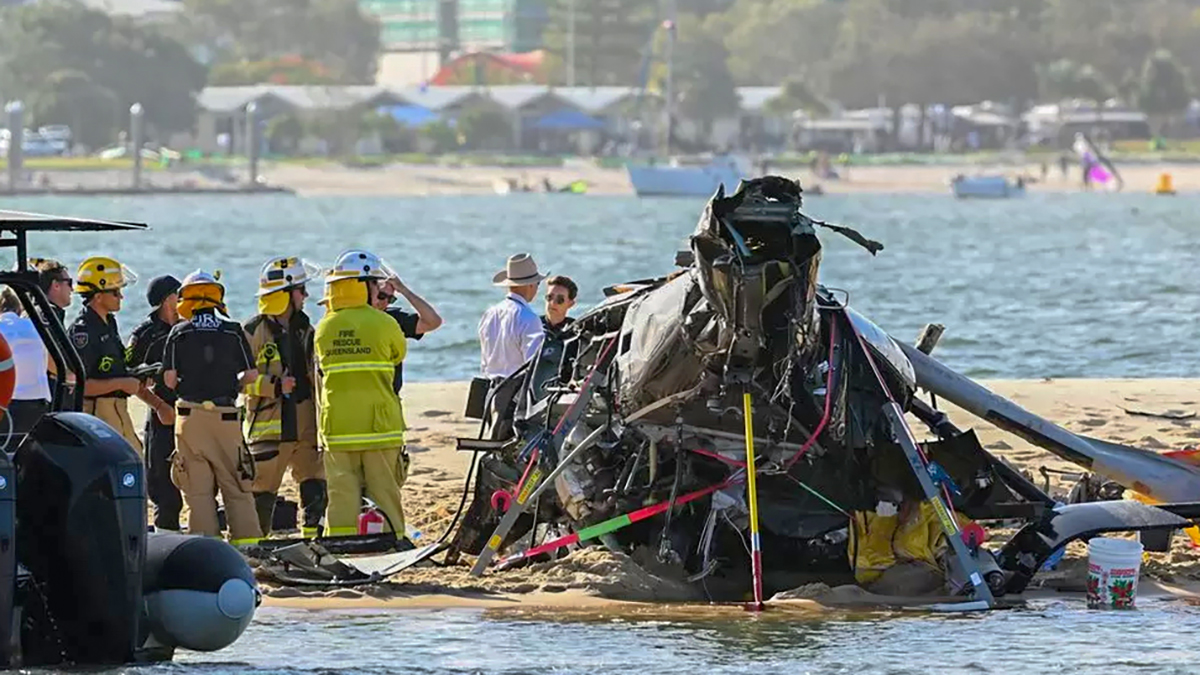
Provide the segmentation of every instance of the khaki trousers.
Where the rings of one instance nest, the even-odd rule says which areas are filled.
[[[181,400],[177,405],[177,416],[175,428],[176,450],[172,466],[172,481],[179,487],[190,510],[188,533],[220,537],[216,496],[218,489],[225,507],[231,543],[235,545],[255,543],[262,537],[251,491],[254,469],[253,460],[244,444],[237,408],[216,406],[206,407]]]
[[[401,489],[406,480],[409,466],[409,456],[404,448],[363,451],[328,451],[323,452],[328,489],[328,506],[326,524],[329,536],[346,536],[358,533],[358,522],[365,486],[365,495],[375,503],[394,527],[398,537],[405,537],[404,517],[401,499]],[[385,524],[385,531],[392,529]]]
[[[323,498],[325,475],[324,463],[317,447],[317,427],[314,405],[297,405],[297,442],[262,441],[251,444],[250,449],[255,457],[255,477],[252,485],[263,536],[269,535],[276,495],[279,491],[286,471],[290,467],[293,478],[300,488],[302,505],[304,509],[304,526],[301,533],[305,536],[316,536],[316,527],[324,513],[326,503]],[[310,481],[322,482],[309,485]]]
[[[317,426],[313,405],[297,406],[297,424],[298,440],[293,442],[263,441],[251,444],[251,449],[256,457],[266,455],[275,455],[255,462],[256,473],[252,488],[255,493],[278,493],[285,473],[290,466],[293,478],[298,484],[311,479],[325,480],[325,468],[317,446]]]
[[[139,455],[144,455],[144,449],[141,441],[138,437],[128,411],[128,402],[126,398],[112,397],[100,397],[98,398],[85,398],[83,412],[95,416],[108,424],[130,443]],[[153,410],[149,414],[154,415]]]

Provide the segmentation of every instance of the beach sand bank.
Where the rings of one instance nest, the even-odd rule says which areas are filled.
[[[374,168],[354,168],[331,164],[315,166],[282,163],[267,165],[261,173],[269,184],[289,188],[302,195],[387,195],[394,196],[495,194],[495,183],[510,178],[539,187],[544,177],[557,187],[575,180],[587,181],[589,195],[633,195],[633,190],[623,169],[604,169],[587,160],[573,160],[560,167],[511,168],[479,166],[462,167],[396,164]],[[950,194],[949,181],[958,173],[972,175],[978,171],[1036,177],[1039,181],[1028,184],[1031,192],[1077,192],[1082,190],[1078,168],[1073,166],[1069,178],[1064,180],[1056,168],[1052,168],[1046,181],[1040,182],[1040,164],[979,168],[964,166],[887,166],[839,167],[843,177],[838,180],[818,180],[807,169],[783,168],[771,171],[798,179],[806,189],[818,185],[828,194],[884,193],[889,194]],[[1200,191],[1200,164],[1161,164],[1120,165],[1119,169],[1126,182],[1125,192],[1151,193],[1163,171],[1173,175],[1176,190],[1182,193]]]
[[[267,605],[302,607],[462,607],[505,608],[538,606],[596,608],[615,602],[686,602],[699,600],[693,587],[658,575],[627,557],[592,548],[575,551],[565,559],[471,578],[467,560],[453,567],[420,566],[397,575],[388,583],[368,588],[317,592],[266,586]],[[1155,451],[1179,449],[1200,443],[1200,418],[1166,419],[1128,412],[1179,414],[1200,412],[1200,379],[1082,379],[1078,380],[995,380],[981,382],[989,389],[1070,430]],[[454,438],[476,436],[478,424],[462,416],[468,384],[454,383],[406,383],[404,393],[412,467],[403,495],[407,517],[427,542],[438,538],[449,523],[459,502],[470,454],[456,452]],[[1079,473],[1082,469],[951,406],[944,407],[958,426],[975,429],[984,447],[1042,481],[1041,469]],[[1200,551],[1191,548],[1185,536],[1176,536],[1170,553],[1149,553],[1144,569],[1145,592],[1200,598]],[[1086,546],[1076,541],[1059,569],[1036,578],[1030,593],[1082,592],[1086,572]],[[796,602],[829,606],[857,605],[879,600],[854,589],[804,588]],[[1049,473],[1050,490],[1065,493],[1078,477]],[[286,479],[283,495],[298,502],[295,482]]]

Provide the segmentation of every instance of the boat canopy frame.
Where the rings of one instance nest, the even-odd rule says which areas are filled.
[[[57,377],[51,403],[52,412],[82,411],[86,370],[81,358],[69,339],[64,325],[56,319],[49,299],[39,284],[37,272],[29,268],[28,247],[28,233],[35,232],[124,231],[149,229],[145,223],[113,221],[43,214],[0,209],[0,248],[15,248],[16,260],[13,270],[0,271],[0,284],[11,288],[34,325],[59,373],[73,373],[75,378],[75,386],[71,400],[67,401],[67,377]]]

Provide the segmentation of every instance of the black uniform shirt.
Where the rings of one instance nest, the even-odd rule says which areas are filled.
[[[233,406],[240,389],[239,374],[253,368],[253,358],[245,333],[239,324],[221,317],[210,309],[197,311],[190,320],[181,321],[171,329],[164,348],[163,369],[176,371],[179,381],[175,390],[180,399],[196,403],[212,401],[218,405]]]
[[[120,338],[115,315],[110,313],[105,322],[91,307],[85,306],[78,318],[74,321],[69,330],[73,346],[81,357],[87,378],[99,380],[128,376],[125,358],[125,351]],[[102,396],[124,398],[128,395],[118,391]]]
[[[161,320],[155,312],[133,330],[124,358],[129,369],[148,364],[162,363],[166,340],[171,330],[172,326]],[[173,404],[177,398],[175,392],[166,387],[161,372],[154,378],[153,391],[166,403]]]
[[[419,340],[423,337],[424,333],[418,333],[417,328],[419,321],[419,317],[416,313],[408,312],[395,308],[387,308],[386,313],[394,319],[399,325],[406,339]],[[403,384],[403,363],[396,365],[393,386],[397,394],[400,392]]]
[[[565,332],[572,323],[576,320],[571,317],[564,317],[564,321],[556,326],[551,324],[547,315],[542,315],[541,318],[546,336],[552,339],[563,339]]]

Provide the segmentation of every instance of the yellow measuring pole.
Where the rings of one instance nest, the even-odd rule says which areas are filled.
[[[747,390],[744,394],[744,411],[745,425],[747,486],[749,506],[749,522],[751,541],[751,554],[753,589],[753,605],[749,609],[760,612],[763,608],[763,589],[761,544],[758,520],[758,508],[752,408],[751,394]]]

